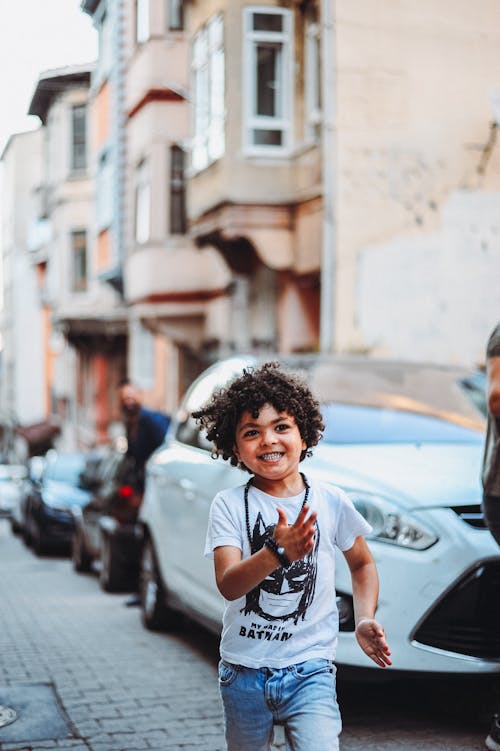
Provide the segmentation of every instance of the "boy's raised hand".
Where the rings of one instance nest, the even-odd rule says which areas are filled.
[[[357,640],[360,646],[367,656],[371,658],[376,664],[383,668],[392,665],[390,657],[391,652],[387,643],[384,629],[375,619],[369,618],[362,618],[358,623],[355,631]]]
[[[304,558],[312,549],[314,545],[315,525],[317,515],[315,511],[308,516],[309,506],[304,505],[293,524],[289,525],[285,511],[279,507],[277,508],[278,516],[278,521],[275,528],[274,537],[279,546],[284,548],[286,555],[290,561],[298,560]]]

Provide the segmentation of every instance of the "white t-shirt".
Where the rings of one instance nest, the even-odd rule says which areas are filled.
[[[278,568],[250,593],[233,601],[226,601],[220,650],[222,660],[252,668],[267,667],[282,668],[312,658],[321,657],[334,660],[336,651],[338,632],[338,614],[334,584],[335,566],[335,546],[343,551],[351,549],[357,536],[369,533],[371,528],[341,489],[322,483],[313,482],[310,488],[308,503],[312,511],[317,511],[317,525],[314,548],[303,560],[295,561],[287,568]],[[234,546],[242,550],[243,559],[251,554],[245,517],[244,486],[218,492],[212,503],[206,540],[205,555],[213,558],[213,550],[220,546]],[[249,522],[253,553],[262,547],[266,532],[271,534],[278,517],[276,509],[280,505],[285,511],[290,524],[295,521],[304,500],[304,492],[291,498],[280,498],[269,495],[251,486],[249,490]]]

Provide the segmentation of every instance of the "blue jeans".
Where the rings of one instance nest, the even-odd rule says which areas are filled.
[[[329,659],[315,658],[282,669],[266,668],[254,669],[219,661],[219,685],[223,704],[227,747],[228,751],[269,751],[272,740],[274,724],[284,725],[287,751],[337,751],[339,747],[338,738],[342,728],[340,713],[336,697],[335,666]]]

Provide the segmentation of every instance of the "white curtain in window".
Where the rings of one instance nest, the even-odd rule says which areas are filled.
[[[145,42],[149,37],[149,28],[150,24],[149,13],[149,0],[136,0],[136,41],[139,43]]]

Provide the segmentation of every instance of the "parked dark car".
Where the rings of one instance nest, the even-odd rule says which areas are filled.
[[[106,591],[133,591],[137,585],[142,538],[142,531],[136,522],[142,495],[137,489],[137,475],[132,458],[117,450],[112,450],[99,460],[88,462],[80,483],[91,495],[86,503],[73,508],[74,530],[72,541],[72,558],[74,570],[78,572],[89,572],[95,562],[98,566],[100,586]]]
[[[69,553],[75,520],[70,508],[82,506],[89,501],[90,494],[79,486],[80,477],[85,467],[87,458],[84,453],[60,453],[48,458],[43,473],[39,482],[34,481],[26,502],[24,524],[24,536],[27,544],[31,545],[39,556],[50,550]]]

